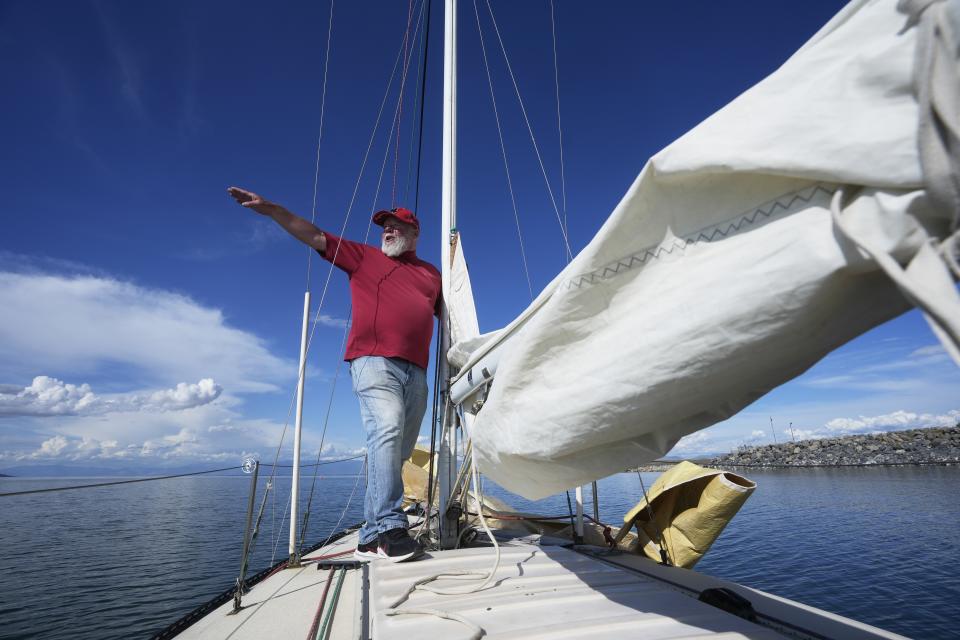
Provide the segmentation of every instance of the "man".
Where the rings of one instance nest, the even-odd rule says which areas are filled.
[[[384,558],[397,562],[419,557],[424,551],[407,533],[407,519],[402,510],[403,487],[401,465],[412,453],[427,404],[426,374],[434,317],[440,305],[441,277],[436,268],[415,256],[420,227],[416,214],[403,208],[380,211],[373,215],[373,222],[383,227],[381,248],[345,240],[321,230],[308,221],[250,191],[232,187],[227,190],[239,204],[269,218],[349,275],[353,317],[344,360],[349,361],[354,391],[359,399],[367,446],[367,486],[365,502],[365,522],[359,533],[357,558]]]

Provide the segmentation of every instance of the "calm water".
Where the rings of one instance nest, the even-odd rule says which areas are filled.
[[[148,636],[230,586],[236,579],[249,482],[247,477],[195,477],[158,482],[0,499],[0,638],[60,638],[99,639]],[[960,556],[960,468],[938,468],[766,471],[749,474],[760,486],[696,569],[918,638],[960,638],[960,581],[954,564]],[[347,500],[356,483],[353,477],[321,478],[307,539],[313,541],[328,535],[343,513],[343,526],[361,520],[362,482],[349,506]],[[288,478],[279,478],[268,502],[262,534],[254,554],[251,574],[286,556],[286,531],[282,526]],[[637,474],[621,474],[600,482],[600,510],[602,519],[615,523],[640,495]],[[487,491],[521,508],[555,516],[567,512],[565,495],[531,503],[488,486]],[[0,479],[0,493],[90,480]],[[648,489],[658,474],[643,474]]]

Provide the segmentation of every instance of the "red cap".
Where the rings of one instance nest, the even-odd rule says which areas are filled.
[[[414,213],[408,209],[402,207],[399,207],[388,210],[382,210],[375,213],[372,218],[373,222],[378,225],[383,226],[385,220],[389,217],[393,217],[400,221],[413,226],[419,231],[420,227],[419,221]]]

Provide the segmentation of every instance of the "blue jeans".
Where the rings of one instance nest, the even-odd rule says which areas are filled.
[[[367,483],[365,499],[365,522],[359,533],[359,543],[367,544],[375,540],[378,534],[400,527],[406,528],[409,522],[402,510],[403,490],[402,465],[412,454],[427,404],[427,387],[425,370],[403,359],[377,356],[363,356],[350,361],[350,366],[353,388],[360,402],[362,420],[366,431],[367,461]]]

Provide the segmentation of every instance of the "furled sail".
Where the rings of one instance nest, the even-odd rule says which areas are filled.
[[[518,320],[470,355],[461,376],[500,343],[495,381],[470,430],[481,470],[501,485],[528,498],[538,498],[662,456],[683,436],[727,418],[774,388],[800,374],[833,349],[917,304],[953,348],[960,340],[960,302],[947,265],[955,262],[958,170],[957,44],[960,39],[960,1],[906,3],[913,16],[898,13],[894,0],[852,2],[778,70],[651,159],[597,235]]]

